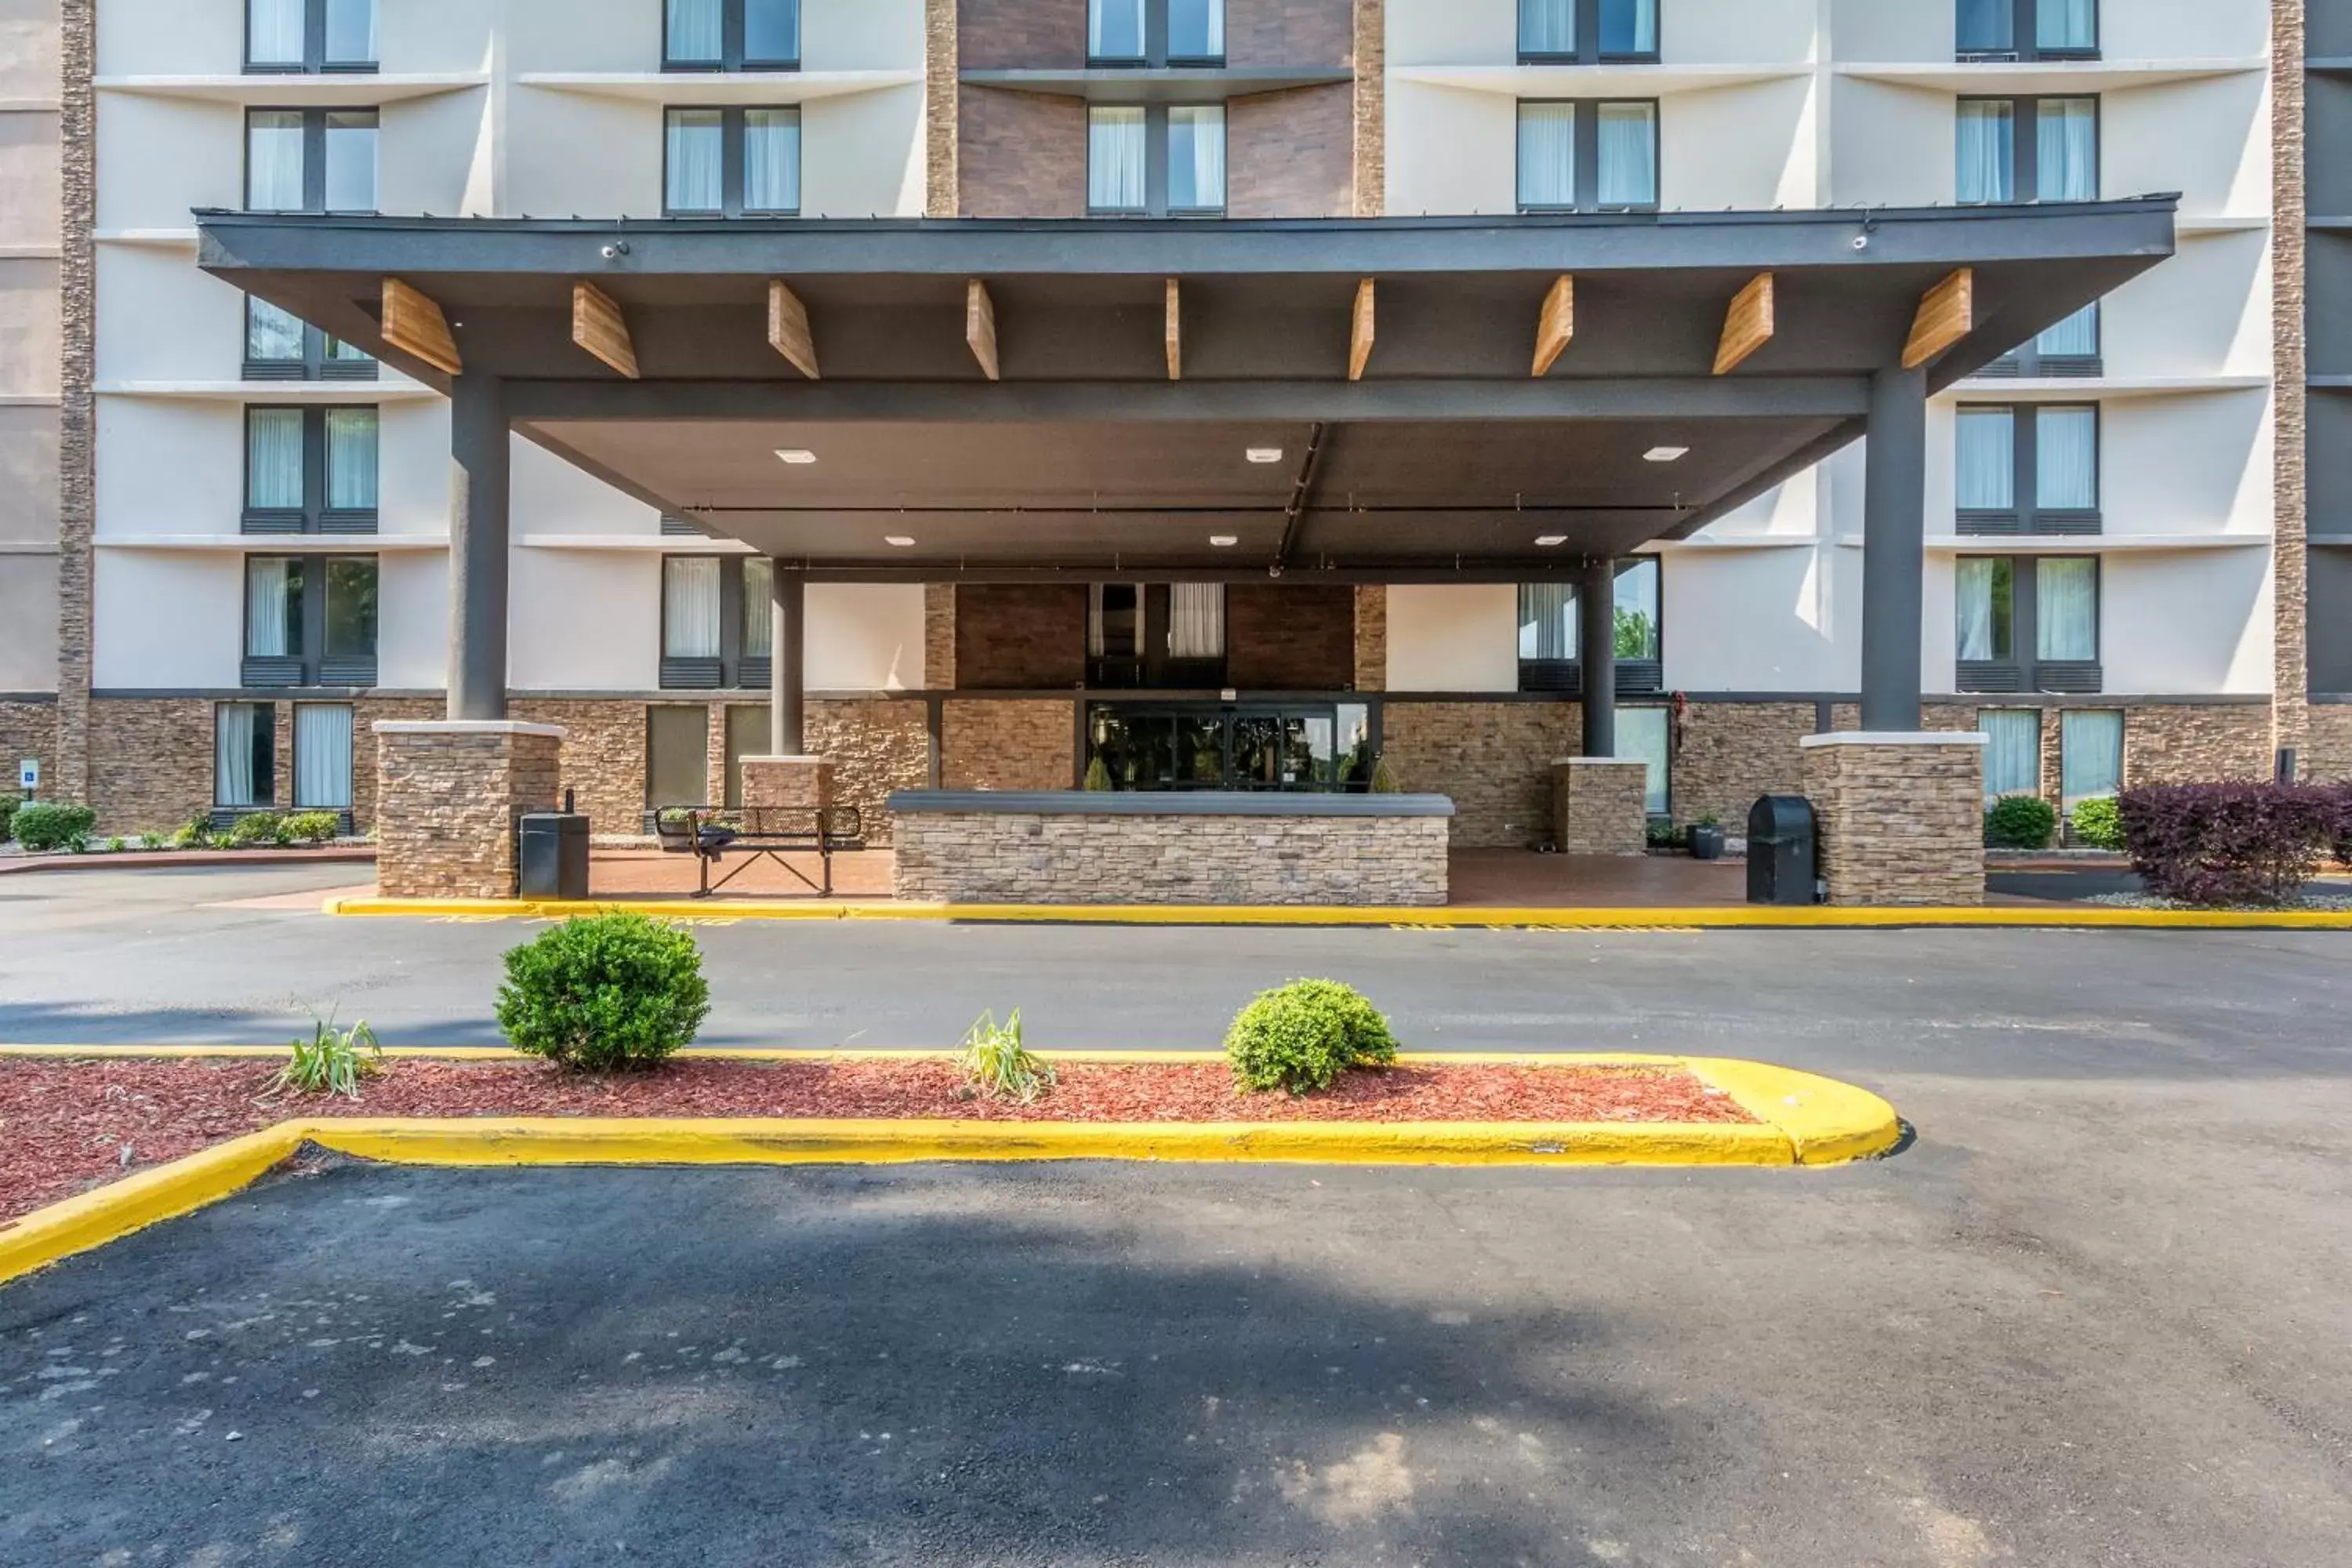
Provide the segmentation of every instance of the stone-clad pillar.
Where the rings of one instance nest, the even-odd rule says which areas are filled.
[[[561,727],[498,721],[378,721],[373,728],[381,740],[377,799],[378,893],[385,898],[510,899],[518,892],[518,820],[525,813],[554,811],[560,805]]]
[[[1648,764],[1643,761],[1587,756],[1557,760],[1553,765],[1555,836],[1558,850],[1566,855],[1639,857],[1647,851]]]
[[[1983,790],[1985,735],[1975,732],[1927,733],[1850,732],[1806,736],[1801,741],[1804,791],[1816,813],[1820,872],[1832,905],[1975,906],[1984,900]]]

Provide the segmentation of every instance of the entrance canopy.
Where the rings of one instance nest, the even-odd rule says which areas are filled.
[[[1313,220],[541,220],[199,214],[204,268],[438,387],[496,383],[513,429],[646,501],[753,546],[816,580],[1021,580],[1042,576],[1260,577],[1275,567],[1313,581],[1527,581],[1696,529],[1865,433],[1878,373],[1924,366],[1928,392],[1970,374],[2171,254],[2175,197],[2109,203],[1954,209]]]

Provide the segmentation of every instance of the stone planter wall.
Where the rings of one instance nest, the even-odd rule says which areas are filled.
[[[1808,736],[1801,743],[1804,791],[1816,811],[1820,874],[1827,880],[1830,905],[1971,906],[1984,902],[1983,797],[1983,736],[1972,734],[1846,734]]]
[[[518,889],[517,821],[523,814],[554,811],[560,804],[561,728],[503,721],[379,722],[381,772],[378,791],[378,893],[386,898],[511,899]]]

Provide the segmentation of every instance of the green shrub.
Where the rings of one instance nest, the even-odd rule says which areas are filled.
[[[1347,985],[1326,980],[1300,980],[1261,994],[1236,1015],[1224,1045],[1239,1085],[1251,1092],[1281,1089],[1295,1095],[1329,1088],[1343,1072],[1354,1068],[1383,1066],[1395,1060],[1397,1047],[1385,1018],[1364,996]]]
[[[2032,795],[2006,795],[1998,800],[1985,815],[1985,838],[1989,847],[2032,850],[2049,847],[2058,824],[2058,811],[2046,801]]]
[[[1645,840],[1647,847],[1654,849],[1671,850],[1682,849],[1687,847],[1687,831],[1665,818],[1650,818],[1645,825]]]
[[[363,1020],[348,1030],[337,1031],[331,1017],[314,1021],[314,1034],[308,1042],[299,1037],[291,1042],[292,1058],[271,1080],[271,1091],[359,1098],[360,1081],[382,1071],[382,1049],[369,1026]]]
[[[226,841],[232,847],[251,847],[273,846],[286,842],[286,819],[273,811],[257,811],[237,817],[228,831]]]
[[[656,1065],[691,1042],[709,1011],[709,994],[696,942],[687,931],[633,913],[613,912],[569,920],[505,954],[506,981],[497,996],[496,1016],[506,1038],[518,1051],[594,1072]]]
[[[2112,795],[2086,799],[2075,806],[2071,818],[2071,826],[2074,837],[2084,846],[2104,850],[2122,850],[2126,846],[2119,801]]]
[[[19,797],[12,795],[0,795],[0,843],[7,842],[13,835],[13,818],[23,803]]]
[[[175,849],[200,849],[214,847],[215,837],[208,816],[200,815],[173,831],[166,841],[167,847]]]
[[[1383,755],[1374,761],[1370,784],[1370,793],[1376,795],[1399,795],[1404,793],[1402,784]]]
[[[13,834],[26,851],[38,853],[70,848],[78,837],[86,844],[95,821],[94,810],[86,806],[32,803],[22,805],[14,816]]]
[[[967,1088],[980,1096],[1014,1100],[1024,1104],[1032,1103],[1054,1086],[1058,1074],[1054,1067],[1024,1047],[1020,1011],[1015,1008],[1003,1026],[997,1026],[992,1011],[982,1015],[967,1034],[957,1067]]]
[[[338,837],[341,827],[340,815],[331,811],[313,811],[294,814],[284,821],[285,835],[294,841],[311,844],[320,844]]]
[[[106,848],[109,853],[123,853],[128,847],[128,841],[121,836],[113,836],[107,840]]]

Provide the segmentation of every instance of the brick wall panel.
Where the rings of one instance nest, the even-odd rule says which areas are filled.
[[[1353,89],[1342,83],[1234,99],[1228,106],[1227,211],[1234,218],[1345,216],[1355,212],[1354,181],[1357,159],[1357,131]]]
[[[960,211],[963,216],[985,217],[1084,217],[1087,210],[1087,106],[1082,100],[979,87],[961,88],[958,118]]]
[[[1227,683],[1243,689],[1318,691],[1348,689],[1356,676],[1356,603],[1353,590],[1348,587],[1234,584],[1226,595]]]
[[[48,702],[0,702],[0,786],[14,790],[18,762],[30,757],[41,764],[42,795],[63,799],[57,793],[59,784],[57,769],[58,706]]]
[[[1229,67],[1345,66],[1353,61],[1356,28],[1355,0],[1226,0],[1226,60]]]
[[[1088,0],[958,0],[955,29],[964,68],[1079,68],[1086,64]]]
[[[965,585],[957,590],[955,671],[960,687],[966,689],[1023,690],[1075,689],[1085,681],[1087,590],[1083,584],[1021,585]]]

